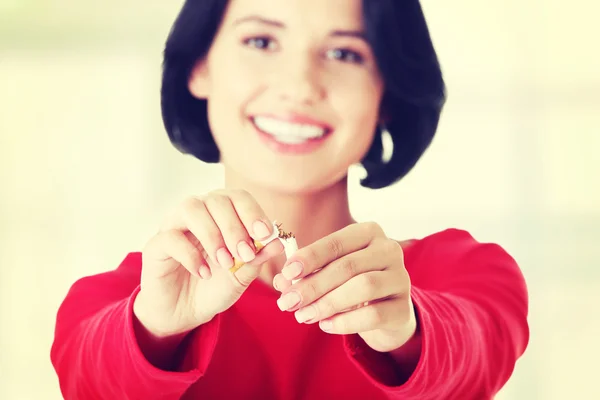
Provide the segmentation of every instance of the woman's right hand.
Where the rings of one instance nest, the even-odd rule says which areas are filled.
[[[157,235],[148,242],[142,253],[141,289],[134,302],[134,312],[138,320],[150,333],[159,338],[184,334],[209,321],[218,314],[230,308],[259,274],[261,265],[266,261],[282,253],[284,249],[279,240],[273,240],[256,255],[253,239],[260,240],[269,237],[273,231],[273,225],[252,196],[248,192],[237,190],[214,191],[201,198],[193,197],[186,200],[164,224]],[[229,271],[234,264],[234,257],[248,264],[234,273]]]

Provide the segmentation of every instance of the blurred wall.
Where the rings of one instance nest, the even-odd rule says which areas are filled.
[[[531,300],[531,343],[499,399],[600,399],[596,378],[600,356],[600,267],[600,156],[600,53],[595,49],[599,3],[588,0],[559,1],[507,0],[502,2],[422,0],[446,75],[450,96],[436,140],[416,169],[397,186],[374,193],[353,185],[353,208],[358,218],[379,220],[392,237],[419,237],[451,226],[469,229],[478,240],[499,242],[519,260],[529,284]],[[80,277],[115,268],[128,251],[138,251],[156,229],[166,212],[185,196],[204,192],[221,185],[221,170],[178,154],[169,144],[161,124],[158,94],[162,45],[181,2],[150,0],[1,0],[0,13],[0,399],[61,399],[57,380],[49,360],[56,311],[71,284]]]

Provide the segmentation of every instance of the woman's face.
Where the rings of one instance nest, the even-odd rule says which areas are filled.
[[[221,153],[221,160],[228,172],[263,186],[288,192],[311,192],[336,183],[347,174],[348,167],[360,161],[370,146],[378,120],[383,87],[372,51],[364,38],[361,0],[231,0],[219,30],[205,60],[199,61],[190,76],[189,89],[195,97],[208,99],[208,114],[210,126]]]

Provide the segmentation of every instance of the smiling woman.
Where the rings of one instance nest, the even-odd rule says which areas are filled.
[[[336,0],[319,4],[312,2],[237,1],[225,13],[226,1],[212,1],[199,4],[186,3],[167,43],[162,94],[165,125],[171,139],[180,150],[207,162],[226,161],[225,166],[282,189],[293,182],[308,189],[328,184],[346,174],[346,164],[362,163],[368,174],[362,185],[374,188],[388,186],[409,172],[433,139],[445,97],[442,75],[419,3],[411,1],[401,5],[386,1],[367,2]],[[252,121],[257,117],[270,117],[270,123],[287,122],[307,125],[335,133],[309,146],[277,146],[278,141],[264,141],[273,144],[272,148],[291,151],[307,147],[311,156],[290,159],[290,169],[277,168],[280,159],[260,145]],[[385,126],[394,143],[394,152],[388,164],[382,161],[382,131]],[[225,12],[220,26],[207,20],[212,10]],[[266,133],[282,138],[284,131]],[[322,181],[324,171],[329,171],[329,181]],[[251,161],[259,157],[263,160],[259,165]],[[210,94],[210,87],[219,89],[217,93]],[[286,135],[284,141],[297,140]],[[245,146],[236,145],[243,139]],[[330,150],[345,148],[344,152]]]
[[[75,282],[59,311],[52,357],[65,398],[140,398],[147,399],[238,398],[261,399],[290,398],[429,399],[489,399],[505,384],[528,343],[528,297],[524,279],[516,263],[500,246],[476,242],[466,231],[449,229],[418,240],[398,241],[387,236],[377,222],[356,223],[349,209],[348,169],[359,162],[368,171],[363,186],[380,189],[398,181],[410,171],[434,138],[445,97],[443,78],[419,2],[384,0],[187,0],[166,43],[161,97],[164,126],[175,147],[206,162],[221,162],[225,171],[225,186],[201,196],[190,196],[168,217],[141,252],[130,253],[116,270]],[[393,141],[393,155],[385,162],[382,154],[382,133],[386,129]],[[298,247],[284,253],[289,234],[271,220],[274,216],[294,235]]]

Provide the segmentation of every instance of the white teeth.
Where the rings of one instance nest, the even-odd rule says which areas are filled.
[[[254,122],[257,127],[264,132],[273,136],[280,142],[288,144],[297,144],[302,143],[308,140],[322,137],[325,133],[325,129],[321,127],[310,125],[291,123],[267,117],[255,117]]]
[[[291,136],[279,136],[273,135],[276,140],[281,143],[290,144],[300,144],[310,140],[303,137]]]

